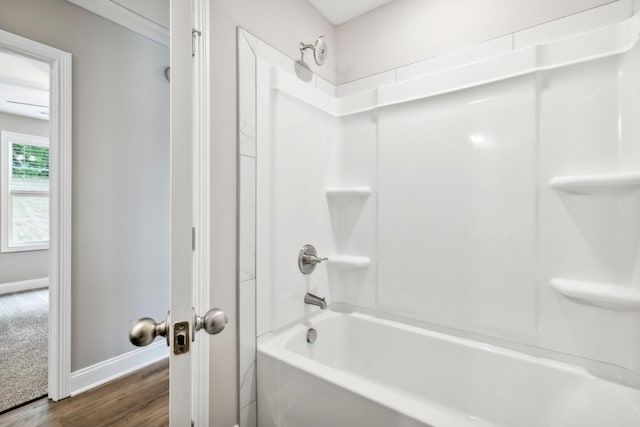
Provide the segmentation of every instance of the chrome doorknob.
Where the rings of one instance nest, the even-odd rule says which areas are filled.
[[[156,337],[160,336],[167,337],[167,345],[169,345],[168,333],[167,335],[169,320],[169,313],[163,322],[157,323],[154,319],[147,317],[137,320],[132,326],[129,333],[129,339],[132,344],[136,346],[144,346],[148,345],[155,340]]]
[[[194,332],[192,335],[192,340],[196,338],[194,333],[202,329],[207,333],[211,335],[220,333],[225,327],[228,321],[228,318],[222,310],[214,308],[208,311],[204,316],[200,316],[194,313]]]
[[[129,333],[129,339],[132,344],[136,346],[144,346],[148,345],[154,341],[156,337],[161,336],[166,337],[167,346],[170,346],[169,330],[170,320],[170,314],[168,313],[166,318],[162,323],[157,323],[154,319],[147,317],[137,320],[132,326]],[[191,341],[195,340],[196,332],[202,329],[206,332],[211,335],[220,333],[225,327],[228,321],[226,314],[222,310],[216,309],[210,309],[204,316],[200,316],[193,312],[193,320],[191,334]],[[188,344],[185,348],[185,339],[181,342],[179,337],[184,337],[186,332],[186,340],[188,340],[189,322],[178,322],[174,327],[182,325],[180,329],[175,329],[172,335],[174,335],[174,345],[179,345],[181,352],[188,352]]]

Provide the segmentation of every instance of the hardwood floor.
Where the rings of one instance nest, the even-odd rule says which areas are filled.
[[[44,398],[4,414],[0,416],[0,426],[89,427],[116,426],[120,427],[139,426],[168,426],[169,390],[169,361],[166,359],[122,378],[82,394],[55,403]]]

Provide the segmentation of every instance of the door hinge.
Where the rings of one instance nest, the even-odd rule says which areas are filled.
[[[195,251],[196,245],[196,231],[195,227],[192,227],[192,251]]]
[[[195,51],[196,41],[196,37],[198,37],[202,35],[202,32],[193,28],[192,31],[192,57],[195,57]]]

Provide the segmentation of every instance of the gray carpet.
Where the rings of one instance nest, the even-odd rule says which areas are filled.
[[[47,394],[48,332],[48,289],[44,289],[11,294],[0,295],[0,412]]]

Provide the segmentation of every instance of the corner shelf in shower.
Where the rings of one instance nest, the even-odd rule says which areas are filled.
[[[599,307],[615,311],[634,312],[640,311],[640,291],[619,285],[604,283],[590,282],[558,278],[553,278],[550,282],[551,287],[564,296],[580,303]]]
[[[553,188],[570,194],[585,195],[604,193],[617,193],[634,191],[640,189],[640,173],[614,173],[610,174],[575,175],[573,176],[558,176],[551,179],[550,184]]]
[[[365,268],[369,266],[371,262],[370,258],[361,256],[345,255],[333,255],[328,257],[328,263],[333,266],[340,270],[348,270],[352,269]]]
[[[347,201],[355,199],[365,199],[370,195],[372,191],[370,187],[366,186],[355,186],[353,187],[332,187],[326,188],[326,195],[329,200],[340,201]]]

